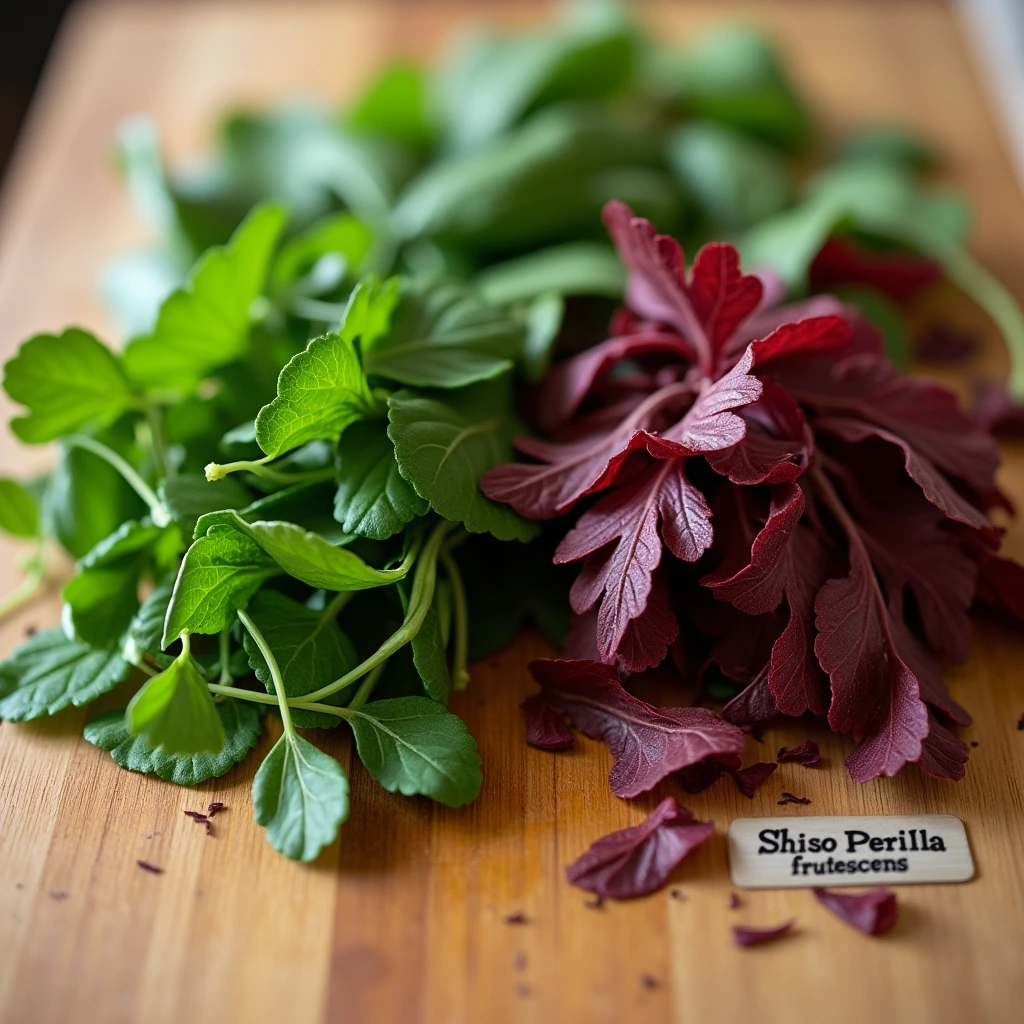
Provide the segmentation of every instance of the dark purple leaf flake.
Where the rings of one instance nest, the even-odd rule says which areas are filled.
[[[732,925],[732,935],[734,944],[739,947],[749,947],[772,941],[790,933],[795,924],[795,918],[780,925],[769,927],[759,927],[744,925]]]
[[[678,805],[673,797],[666,797],[643,823],[611,834],[596,841],[580,858],[567,868],[566,875],[569,882],[606,898],[625,899],[649,894],[662,886],[681,861],[696,847],[708,839],[715,832],[712,822],[694,822],[692,812]]]
[[[885,887],[876,887],[864,893],[852,894],[819,888],[813,889],[818,901],[850,925],[869,935],[880,935],[892,929],[898,920],[898,907],[896,895],[893,891]]]
[[[818,746],[814,741],[808,740],[792,748],[783,747],[779,751],[777,758],[778,763],[795,762],[807,767],[811,767],[820,764],[821,758]]]

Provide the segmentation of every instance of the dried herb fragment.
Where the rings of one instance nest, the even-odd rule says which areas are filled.
[[[729,905],[729,909],[733,910],[738,909],[741,904],[741,902],[738,896],[735,892],[731,892],[730,895]]]
[[[604,908],[604,899],[601,895],[597,895],[593,899],[585,901],[584,905],[589,909],[599,910]]]
[[[739,947],[749,947],[772,941],[790,933],[796,922],[795,918],[777,926],[767,927],[759,927],[743,925],[732,925],[732,936],[734,944]]]
[[[820,764],[822,758],[816,742],[808,740],[792,748],[781,747],[776,758],[779,763],[796,762],[806,767],[811,767]]]
[[[660,987],[660,983],[658,979],[651,975],[646,973],[640,975],[640,983],[642,987],[648,990],[655,990]]]
[[[783,791],[781,795],[783,799],[777,801],[778,805],[795,804],[801,804],[806,805],[811,803],[810,798],[802,797],[798,797],[790,793]]]
[[[731,773],[741,793],[751,799],[760,787],[764,784],[777,768],[777,764],[760,762]]]
[[[151,873],[158,874],[164,873],[164,869],[144,860],[137,860],[137,865],[144,870]]]
[[[228,809],[222,802],[212,802],[208,805],[207,816],[212,818],[215,814]]]
[[[673,797],[666,797],[641,824],[613,833],[598,840],[579,858],[566,869],[567,880],[602,897],[624,899],[645,895],[661,887],[676,867],[691,851],[709,838],[715,832],[712,822],[694,822],[692,811],[678,805]]]
[[[847,923],[866,934],[873,935],[883,934],[894,927],[898,918],[898,906],[896,894],[886,887],[877,887],[861,894],[850,894],[815,887],[814,892],[819,902]]]
[[[527,924],[528,922],[528,918],[525,912],[519,911],[506,915],[503,919],[506,924],[518,925]]]

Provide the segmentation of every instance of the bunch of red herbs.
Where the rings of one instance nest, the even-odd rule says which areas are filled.
[[[618,707],[627,695],[597,662],[636,674],[670,657],[683,675],[702,679],[711,668],[746,686],[722,711],[727,721],[745,726],[781,713],[826,715],[833,731],[851,734],[857,745],[845,763],[856,781],[894,774],[911,761],[935,777],[961,779],[969,750],[950,730],[971,720],[945,689],[940,660],[964,661],[969,651],[971,600],[1017,568],[995,556],[1000,534],[985,512],[1002,500],[995,485],[997,450],[989,434],[959,409],[954,394],[933,383],[901,374],[885,360],[877,331],[855,312],[827,294],[794,304],[778,304],[782,289],[770,275],[742,274],[736,249],[716,242],[701,248],[688,274],[679,244],[615,201],[605,208],[605,223],[629,272],[625,305],[613,316],[610,339],[556,366],[531,397],[532,419],[542,436],[518,438],[516,447],[531,460],[492,468],[480,481],[485,493],[533,519],[576,516],[555,554],[556,563],[582,563],[570,597],[575,615],[563,662],[535,663],[544,704],[617,747],[616,758],[648,764],[641,791],[672,770],[734,758],[735,748],[720,719],[691,725],[684,756],[671,757],[673,723],[683,709],[649,709],[665,723],[637,741],[635,722]]]

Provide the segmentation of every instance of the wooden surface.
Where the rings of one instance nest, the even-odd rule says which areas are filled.
[[[629,804],[609,795],[606,749],[584,739],[573,753],[550,755],[525,747],[517,705],[531,685],[524,665],[543,645],[532,637],[474,670],[472,688],[452,702],[480,742],[486,775],[479,801],[459,813],[385,793],[352,763],[352,815],[340,839],[313,867],[299,867],[274,854],[253,822],[248,788],[259,756],[196,793],[125,771],[79,737],[89,710],[24,725],[0,724],[0,1019],[6,1022],[407,1021],[810,1021],[938,1022],[1018,1020],[1024,991],[1023,736],[1014,726],[1024,707],[1024,640],[983,622],[970,665],[950,671],[953,693],[977,715],[965,738],[978,741],[965,782],[941,784],[910,768],[897,779],[855,786],[840,766],[847,744],[802,721],[771,728],[746,760],[770,759],[778,746],[816,737],[828,757],[821,771],[785,764],[751,803],[724,783],[685,801],[719,833],[685,863],[671,893],[595,910],[563,878],[563,868],[600,834],[639,821],[672,786]],[[105,258],[140,237],[109,165],[108,141],[119,118],[138,109],[157,115],[176,160],[202,150],[215,114],[227,104],[302,92],[336,98],[353,92],[381,57],[399,51],[428,55],[470,4],[367,3],[105,4],[79,8],[65,30],[4,194],[0,232],[0,347],[5,356],[28,333],[76,322],[105,327],[93,293],[95,273]],[[654,5],[651,19],[675,32],[736,11],[756,17],[776,34],[819,115],[834,133],[879,116],[915,124],[949,156],[951,178],[977,201],[976,251],[1024,299],[1024,207],[952,15],[935,3],[708,3]],[[730,911],[724,832],[734,815],[953,813],[965,821],[979,869],[966,885],[905,887],[898,929],[884,939],[868,940],[829,915],[806,891],[752,892]],[[771,924],[796,915],[798,933],[770,947],[743,951],[730,945],[730,923]],[[0,648],[10,650],[28,626],[55,623],[59,606],[54,596],[3,627]],[[45,464],[46,452],[21,450],[6,433],[0,445],[5,474]],[[181,813],[213,798],[229,805],[211,839]],[[1008,449],[1002,484],[1024,506],[1024,449]],[[491,15],[524,24],[540,13],[533,3],[490,6]],[[0,548],[3,593],[14,584],[13,545]],[[812,797],[810,808],[775,806],[783,789]],[[348,742],[339,729],[324,746],[349,765]],[[959,323],[984,324],[980,315],[962,303],[951,308]],[[1024,557],[1024,528],[1010,528],[1009,549]],[[992,335],[983,363],[995,372],[1002,364]],[[160,877],[137,869],[138,857],[165,867]],[[521,910],[528,924],[503,923]]]

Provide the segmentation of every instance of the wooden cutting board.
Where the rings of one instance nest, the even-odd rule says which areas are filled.
[[[746,760],[772,760],[777,747],[817,738],[828,761],[819,771],[786,764],[751,802],[724,783],[684,801],[719,832],[682,866],[672,893],[595,909],[562,879],[565,866],[599,835],[641,820],[666,790],[628,804],[609,795],[607,750],[584,739],[573,752],[553,756],[526,747],[517,705],[531,686],[525,664],[545,647],[532,635],[474,669],[472,687],[452,702],[480,742],[487,781],[475,805],[458,812],[384,793],[353,760],[340,729],[323,743],[352,770],[352,815],[340,839],[312,866],[293,865],[272,851],[253,822],[249,790],[257,758],[195,792],[125,771],[80,738],[88,711],[70,710],[50,720],[0,727],[0,1019],[9,1022],[391,1021],[616,1021],[1005,1021],[1018,1018],[1024,990],[1023,735],[1015,725],[1024,708],[1024,638],[991,623],[978,623],[973,660],[948,672],[953,693],[976,714],[969,777],[959,784],[937,782],[910,768],[896,779],[855,786],[840,765],[848,745],[803,720],[772,727]],[[111,169],[108,144],[119,118],[137,110],[156,115],[175,160],[200,152],[209,141],[213,117],[229,103],[263,103],[297,91],[335,99],[352,94],[380,60],[397,52],[431,56],[451,26],[486,5],[458,2],[103,3],[78,7],[64,30],[4,193],[0,237],[0,348],[5,357],[30,333],[75,322],[106,328],[93,289],[102,261],[142,237]],[[1024,299],[1024,206],[952,13],[936,2],[781,2],[743,5],[710,1],[651,4],[646,13],[670,34],[737,13],[764,24],[782,44],[795,76],[833,135],[878,117],[914,124],[949,157],[949,177],[977,203],[977,254]],[[900,924],[887,938],[869,940],[828,914],[807,891],[751,892],[730,911],[724,832],[733,816],[890,813],[952,813],[964,819],[978,866],[977,880],[960,886],[903,887]],[[935,305],[988,340],[977,367],[997,375],[1006,367],[982,314],[948,295]],[[771,924],[796,916],[797,934],[771,946],[743,951],[730,945],[731,923]],[[58,619],[57,583],[48,599],[2,627],[0,649],[12,649],[28,628]],[[6,432],[0,441],[3,473],[23,473],[46,464],[47,452],[19,448]],[[1006,446],[1002,485],[1024,505],[1024,447]],[[229,806],[210,839],[181,813],[216,798]],[[486,4],[488,16],[521,25],[537,19],[543,4]],[[14,545],[2,545],[2,593],[14,586]],[[810,807],[776,807],[782,789],[811,797]],[[1010,525],[1008,549],[1024,557],[1024,527]],[[135,866],[140,857],[166,869],[157,877]],[[520,911],[528,923],[504,923]]]

